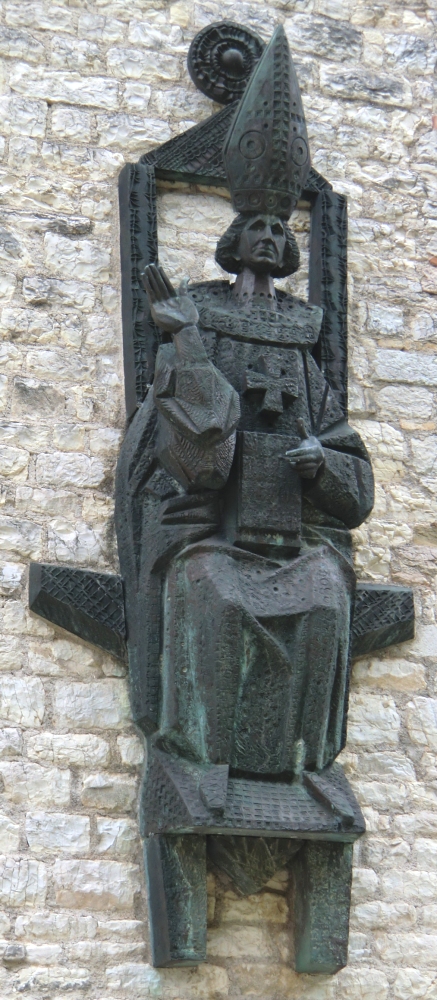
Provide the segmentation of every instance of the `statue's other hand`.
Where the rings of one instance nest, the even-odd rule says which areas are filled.
[[[195,325],[198,319],[198,312],[193,302],[186,293],[186,282],[182,285],[177,294],[170,281],[162,268],[157,265],[148,265],[141,276],[150,304],[152,316],[157,325],[166,333],[175,334],[184,327]]]
[[[324,462],[324,455],[323,448],[318,438],[312,435],[307,437],[302,420],[298,420],[298,426],[299,432],[303,438],[301,444],[296,448],[286,452],[286,458],[296,469],[301,478],[306,479],[313,479]]]

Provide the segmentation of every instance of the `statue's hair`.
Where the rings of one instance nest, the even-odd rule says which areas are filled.
[[[255,218],[258,213],[246,214],[240,214],[236,217],[218,242],[215,255],[215,259],[219,266],[228,272],[234,274],[240,273],[243,266],[241,261],[237,257],[239,243],[241,234],[250,218]],[[299,250],[294,234],[285,221],[281,219],[284,229],[286,240],[282,265],[271,272],[272,277],[283,278],[295,272],[299,268],[300,260]]]

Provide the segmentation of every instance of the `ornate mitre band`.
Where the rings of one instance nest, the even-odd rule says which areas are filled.
[[[234,208],[238,213],[258,212],[276,215],[284,219],[289,218],[301,194],[310,166],[308,140],[300,91],[283,26],[278,26],[275,31],[252,76],[238,108],[224,145],[224,159]]]

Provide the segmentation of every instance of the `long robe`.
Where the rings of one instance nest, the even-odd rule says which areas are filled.
[[[304,768],[318,770],[332,762],[343,746],[349,663],[349,639],[355,580],[351,564],[349,528],[359,525],[373,507],[373,481],[369,458],[359,436],[350,428],[310,353],[319,331],[321,311],[280,292],[276,310],[237,307],[227,282],[209,282],[189,290],[199,310],[199,330],[204,348],[199,367],[180,364],[174,344],[163,344],[158,352],[154,386],[132,422],[123,445],[118,468],[116,518],[121,567],[125,583],[132,704],[135,719],[161,750],[201,763],[228,763],[234,773],[294,775]],[[299,445],[298,420],[323,443],[324,464],[314,480],[301,481],[284,457],[286,451]],[[239,395],[242,410],[237,435],[232,431],[235,408],[226,386]],[[205,427],[217,425],[224,422],[219,443],[208,443]]]

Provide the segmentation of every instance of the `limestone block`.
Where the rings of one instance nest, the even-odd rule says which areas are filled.
[[[62,962],[62,945],[58,944],[40,944],[26,943],[26,960],[31,965],[56,965]]]
[[[97,129],[99,137],[99,145],[104,146],[116,145],[127,151],[139,150],[146,144],[157,144],[167,141],[171,136],[171,131],[167,123],[154,119],[132,114],[97,115]]]
[[[184,52],[183,45],[183,36],[180,27],[166,23],[159,24],[152,21],[142,21],[133,19],[129,24],[128,35],[128,41],[134,45],[140,44],[155,51],[169,51],[173,53],[177,51]]]
[[[0,363],[3,370],[13,372],[21,365],[21,356],[20,352],[16,346],[11,344],[0,344]]]
[[[437,812],[427,811],[419,808],[415,814],[407,814],[394,816],[392,824],[394,832],[404,836],[412,838],[417,835],[428,836],[437,836]]]
[[[29,454],[25,451],[21,449],[13,448],[4,445],[0,445],[0,474],[4,476],[11,477],[20,482],[26,481],[28,473]]]
[[[2,328],[4,332],[5,339],[13,338],[15,341],[20,340],[32,343],[49,343],[56,339],[55,328],[52,318],[44,310],[35,314],[35,310],[27,309],[19,309],[15,307],[10,307],[2,310],[1,318]]]
[[[180,67],[179,60],[172,55],[162,52],[156,54],[152,52],[145,53],[144,50],[133,48],[116,47],[109,49],[107,55],[107,61],[108,69],[117,76],[123,79],[126,77],[141,80],[148,84],[160,84],[164,81],[177,81],[180,76]]]
[[[412,858],[413,862],[418,869],[424,871],[437,871],[437,841],[429,838],[418,837],[413,846]]]
[[[80,565],[85,563],[90,567],[101,564],[103,553],[103,547],[102,531],[95,531],[79,519],[74,526],[64,518],[58,517],[49,522],[48,531],[48,552],[49,558],[56,562],[75,563]]]
[[[23,649],[17,637],[13,636],[0,637],[0,671],[7,670],[7,671],[20,669],[23,664]]]
[[[413,103],[413,97],[411,88],[406,79],[387,75],[383,73],[374,73],[360,67],[338,69],[337,67],[321,65],[320,70],[321,89],[326,94],[334,98],[339,97],[359,101],[396,106],[404,108],[411,108]]]
[[[86,447],[86,438],[85,431],[76,425],[57,425],[54,430],[53,439],[53,444],[58,450],[63,451],[83,452]]]
[[[26,728],[38,728],[42,723],[44,717],[45,703],[44,688],[40,679],[15,675],[2,675],[0,690],[0,718],[5,722],[14,723]]]
[[[433,750],[437,750],[437,699],[421,697],[417,697],[407,704],[406,722],[409,734],[413,743],[428,747]]]
[[[18,916],[15,925],[15,938],[27,938],[25,940],[54,942],[75,939],[94,938],[97,933],[98,924],[95,915],[79,915],[73,912],[56,912],[48,910],[34,910]]]
[[[91,138],[91,114],[79,108],[68,108],[60,106],[52,108],[51,126],[54,133],[64,139],[73,141],[84,142],[89,142]]]
[[[83,199],[81,203],[81,211],[90,218],[100,221],[107,219],[113,211],[113,202],[108,198],[102,197],[102,191],[98,192],[94,183],[82,184],[81,193]],[[90,318],[92,325],[90,328],[94,331],[97,327],[98,331],[103,324],[104,317],[95,315]],[[115,348],[115,330],[111,331],[112,337],[110,342]],[[94,341],[91,341],[89,345],[94,350]],[[104,291],[102,288],[102,302]],[[103,287],[107,289],[108,285]],[[106,304],[103,302],[104,308]]]
[[[85,968],[62,965],[58,966],[35,966],[26,966],[16,974],[16,983],[17,991],[25,993],[30,990],[42,990],[47,993],[47,989],[55,996],[57,991],[86,990],[91,986],[90,972]]]
[[[402,332],[404,325],[404,313],[403,309],[397,306],[388,306],[378,302],[369,302],[367,309],[367,328],[373,333],[381,335],[394,336]]]
[[[109,762],[110,749],[108,743],[100,737],[90,734],[78,734],[66,733],[61,734],[42,732],[35,735],[29,736],[27,740],[27,754],[30,760],[63,766],[82,767],[92,768],[98,766],[104,766]]]
[[[367,775],[377,779],[390,777],[398,782],[415,782],[416,776],[413,765],[405,753],[395,751],[385,752],[369,752],[365,751],[357,761],[352,773],[361,776]]]
[[[375,949],[378,957],[384,961],[397,966],[404,962],[410,965],[421,965],[435,967],[435,956],[437,945],[437,935],[419,933],[412,934],[399,933],[395,934],[380,934],[375,943]]]
[[[337,982],[338,996],[343,996],[349,1000],[386,1000],[388,995],[389,985],[386,975],[381,971],[370,967],[346,968],[339,971],[336,977]]]
[[[224,896],[220,918],[220,921],[225,923],[232,922],[244,924],[249,923],[263,923],[285,924],[288,919],[288,908],[286,899],[276,894],[265,892],[243,898],[238,897],[233,891],[227,891]]]
[[[49,813],[38,811],[26,815],[25,831],[30,850],[34,853],[39,854],[50,852],[72,854],[81,854],[89,852],[90,846],[90,821],[88,817],[78,815],[59,813]]]
[[[114,18],[88,13],[84,13],[79,17],[78,28],[80,38],[85,38],[102,43],[113,43],[122,40],[124,32],[124,26],[123,22]]]
[[[91,453],[95,455],[117,455],[121,441],[121,431],[115,428],[108,428],[102,427],[97,430],[91,430],[89,440]]]
[[[230,927],[222,926],[209,929],[207,950],[209,955],[219,958],[267,958],[271,956],[271,944],[265,926],[252,926],[245,924],[241,926],[234,926]]]
[[[68,956],[69,960],[80,962],[97,962],[103,965],[117,961],[140,961],[144,959],[145,947],[145,941],[122,941],[87,940],[78,942],[68,947]]]
[[[435,324],[433,316],[426,312],[417,311],[411,319],[411,331],[414,339],[420,341],[427,341],[433,338],[435,331]]]
[[[72,486],[92,488],[98,487],[104,478],[105,471],[102,462],[96,458],[91,458],[82,454],[65,454],[61,452],[55,452],[51,454],[42,454],[38,456],[36,466],[36,475],[38,483],[43,486],[54,486],[58,483],[60,487]]]
[[[437,904],[430,904],[423,907],[422,910],[422,919],[423,923],[426,927],[430,927],[434,929],[437,927]]]
[[[52,349],[40,347],[29,350],[26,355],[26,366],[29,374],[44,380],[52,378],[81,380],[91,377],[94,371],[94,359],[84,358],[78,353],[61,349]]]
[[[24,558],[32,558],[37,559],[41,557],[42,553],[42,531],[39,525],[27,520],[18,520],[4,515],[0,517],[0,550],[8,551]],[[18,449],[7,449],[10,451],[18,451]],[[2,450],[0,445],[0,457]]]
[[[33,63],[44,62],[45,58],[44,46],[34,37],[29,33],[25,31],[21,31],[14,28],[2,27],[0,30],[0,56],[7,57],[14,59],[23,59]]]
[[[121,857],[131,857],[139,847],[139,833],[137,823],[131,820],[123,818],[117,819],[106,817],[96,817],[96,827],[99,840],[97,846],[97,852],[108,856]]]
[[[422,439],[411,438],[411,446],[413,458],[413,467],[418,473],[435,474],[437,470],[437,443],[434,436],[427,436]]]
[[[383,897],[388,900],[410,902],[414,904],[435,902],[437,898],[437,872],[432,872],[413,870],[400,870],[395,869],[381,875],[381,886]]]
[[[110,78],[94,76],[83,77],[77,72],[51,71],[40,65],[35,67],[23,62],[15,64],[10,74],[10,85],[13,91],[28,97],[34,97],[55,102],[96,107],[110,110],[117,108],[118,94],[118,82]]]
[[[55,272],[69,273],[73,278],[87,281],[91,280],[108,281],[110,257],[109,253],[97,244],[87,240],[74,241],[54,233],[47,233],[44,239],[47,266]]]
[[[87,319],[86,326],[85,344],[87,349],[94,353],[109,352],[117,350],[117,333],[114,329],[114,325],[107,315],[96,315]],[[108,203],[110,211],[112,211],[112,203]],[[93,432],[94,436],[98,432]]]
[[[15,275],[4,273],[0,275],[0,299],[4,302],[9,302],[15,292],[17,279]],[[1,102],[0,107],[1,109]]]
[[[74,20],[71,12],[62,6],[51,4],[49,9],[43,2],[25,2],[18,5],[8,5],[5,15],[6,24],[18,27],[25,27],[52,32],[57,29],[66,32],[74,32]]]
[[[3,854],[13,853],[19,850],[20,830],[19,825],[13,821],[10,817],[4,814],[0,814],[0,852]]]
[[[86,74],[89,72],[100,71],[104,68],[102,61],[99,56],[100,54],[99,46],[95,43],[87,40],[78,40],[71,37],[59,36],[54,36],[51,41],[51,61],[53,65],[62,69],[77,70]]]
[[[364,868],[354,867],[353,871],[352,892],[352,897],[355,903],[365,902],[377,894],[379,886],[379,879],[375,871],[370,868]]]
[[[116,774],[109,774],[105,772],[92,774],[84,778],[81,795],[81,801],[85,807],[124,812],[132,809],[136,798],[137,788],[136,779],[128,775]]]
[[[31,426],[20,423],[8,423],[4,422],[0,428],[0,441],[4,444],[11,444],[15,445],[19,448],[24,448],[28,451],[37,453],[43,449],[50,447],[50,431],[48,427],[40,426]]]
[[[227,971],[223,968],[210,964],[198,966],[195,970],[173,969],[156,969],[147,964],[135,963],[125,963],[106,969],[108,988],[115,991],[120,990],[127,992],[140,1000],[151,996],[164,1000],[210,1000],[228,996],[229,984]]]
[[[354,787],[360,802],[361,806],[369,806],[382,812],[398,809],[402,809],[406,804],[408,797],[408,786],[402,783],[397,784],[387,781],[356,781]]]
[[[399,739],[400,719],[393,699],[382,695],[361,694],[353,692],[351,697],[348,720],[348,741],[353,744],[364,745],[368,744],[372,750],[375,743],[387,743],[391,745],[396,745]]]
[[[424,665],[402,659],[396,660],[378,660],[374,659],[370,663],[358,662],[354,667],[354,678],[356,683],[378,688],[409,692],[419,691],[426,688],[426,679]]]
[[[14,594],[21,586],[25,569],[25,565],[12,562],[6,562],[0,568],[0,594],[8,596]]]
[[[4,782],[6,799],[18,805],[37,808],[41,807],[52,808],[68,807],[70,799],[70,772],[52,767],[44,767],[34,763],[0,761],[0,773]]]
[[[0,856],[0,904],[7,907],[14,906],[44,906],[47,888],[46,866],[42,863],[34,860],[18,860],[5,856]]]
[[[89,312],[94,308],[95,300],[95,291],[93,285],[84,282],[25,277],[23,281],[23,298],[31,305],[39,306],[44,304],[67,307],[73,307],[85,312]]]
[[[144,939],[144,925],[142,921],[138,920],[121,919],[121,918],[108,920],[98,916],[97,921],[97,936],[103,939],[114,940],[121,940],[126,941]]]
[[[415,651],[419,656],[426,657],[433,657],[437,655],[437,625],[428,625],[420,626],[417,629],[417,635],[415,643]]]
[[[14,380],[12,396],[11,415],[14,417],[23,418],[27,416],[43,415],[49,413],[53,416],[63,412],[65,405],[65,397],[50,383],[34,379],[18,378]]]
[[[136,81],[129,81],[125,84],[123,92],[123,100],[130,112],[134,114],[144,113],[149,105],[151,94],[151,87],[143,82],[135,80]],[[166,115],[161,116],[166,122]]]
[[[5,375],[0,375],[0,409],[4,410],[8,404],[10,396],[10,391],[8,383],[8,377]]]
[[[376,351],[375,371],[378,378],[389,382],[413,384],[428,386],[437,386],[437,361],[433,356],[407,351],[382,349]]]
[[[417,420],[422,421],[428,420],[432,416],[433,402],[433,397],[431,393],[422,387],[420,388],[391,385],[381,390],[377,395],[378,405],[381,416],[391,419]]]
[[[4,134],[17,133],[22,136],[26,135],[36,138],[41,138],[45,136],[47,113],[47,105],[46,101],[35,100],[14,96],[1,96],[0,101],[0,125]]]
[[[330,18],[298,13],[285,21],[285,28],[292,52],[300,53],[304,52],[341,62],[350,59],[354,61],[359,61],[362,47],[362,33],[345,21],[341,21]]]
[[[410,928],[414,926],[417,920],[417,915],[415,907],[411,904],[399,902],[400,903],[388,903],[378,900],[376,900],[356,905],[353,910],[353,920],[356,925],[370,931],[388,930],[400,927]]]
[[[20,756],[22,752],[22,736],[20,730],[15,728],[4,728],[0,730],[0,758],[7,759],[12,757]]]
[[[87,684],[57,682],[55,686],[54,699],[54,709],[57,723],[61,728],[100,729],[121,729],[130,718],[130,710],[126,683],[118,679],[108,678],[99,682],[85,683]]]
[[[12,136],[9,142],[9,150],[8,163],[11,168],[20,168],[26,170],[31,170],[39,158],[38,144],[35,139],[27,137],[24,138]]]
[[[354,420],[354,426],[363,439],[370,453],[375,474],[378,482],[385,482],[390,481],[396,476],[402,476],[405,471],[406,448],[402,433],[390,424],[372,420],[361,421]]]
[[[434,71],[436,60],[436,48],[433,40],[410,33],[387,33],[384,38],[385,60],[387,65],[405,74],[409,77],[416,74],[421,76]]]
[[[410,968],[399,969],[393,987],[393,996],[398,1000],[420,1000],[425,997],[429,1000],[435,1000],[435,990],[433,989],[434,975],[430,972],[427,974],[414,967]]]
[[[135,865],[112,861],[57,860],[53,870],[57,904],[63,906],[81,908],[85,907],[92,910],[104,910],[111,908],[118,910],[129,909],[133,906],[135,895],[139,890],[138,869]]]
[[[141,764],[144,759],[144,750],[143,741],[136,736],[120,736],[116,738],[121,759],[123,764],[133,766]]]
[[[118,172],[124,162],[122,154],[106,149],[98,149],[86,147],[79,145],[74,146],[51,141],[47,141],[42,144],[41,153],[42,158],[49,173],[55,170],[72,174],[79,179],[91,177],[104,180]]]

